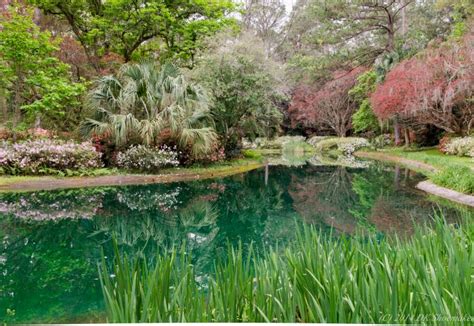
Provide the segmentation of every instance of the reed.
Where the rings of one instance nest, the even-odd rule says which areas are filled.
[[[307,227],[301,229],[295,242],[284,250],[272,249],[258,255],[251,250],[244,255],[241,247],[229,247],[226,260],[216,260],[213,272],[207,275],[196,275],[184,248],[176,248],[149,261],[144,258],[129,258],[116,250],[112,268],[103,259],[99,269],[109,322],[286,322],[395,323],[470,324],[474,319],[474,241],[474,226],[470,222],[456,228],[439,220],[433,227],[419,227],[412,238],[401,240],[396,237],[382,240],[367,236],[335,237],[320,234],[315,228]]]

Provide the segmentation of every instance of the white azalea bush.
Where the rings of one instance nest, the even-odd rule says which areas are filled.
[[[356,151],[362,148],[371,147],[371,145],[368,140],[364,138],[352,137],[348,137],[344,138],[330,138],[318,141],[314,147],[317,152],[325,152],[336,151],[348,156],[352,155]]]
[[[44,139],[40,140],[29,140],[24,142],[12,144],[5,142],[1,143],[0,148],[0,173],[16,175],[26,175],[30,174],[34,175],[43,174],[60,174],[65,172],[99,168],[102,167],[101,155],[90,142],[85,142],[80,144],[70,141],[66,142],[58,140]]]
[[[136,145],[138,146],[133,146],[126,150],[117,154],[116,162],[119,167],[131,170],[146,172],[156,172],[165,167],[175,166],[179,166],[178,153],[176,149],[165,145],[161,147],[150,147],[142,145]]]
[[[444,153],[451,155],[466,156],[474,158],[474,136],[468,136],[466,137],[461,137],[451,138],[444,148]]]

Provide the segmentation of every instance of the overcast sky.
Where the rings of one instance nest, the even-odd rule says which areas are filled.
[[[289,13],[291,11],[292,7],[296,1],[297,0],[284,0],[284,2],[286,6],[287,13]]]

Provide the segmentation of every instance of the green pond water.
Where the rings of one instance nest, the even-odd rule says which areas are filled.
[[[406,238],[412,233],[414,223],[428,222],[435,209],[443,211],[448,219],[455,222],[461,214],[459,208],[432,200],[413,187],[422,177],[408,170],[375,163],[363,168],[353,168],[304,164],[297,167],[272,166],[220,179],[153,185],[95,188],[10,194],[0,194],[0,237],[2,241],[0,252],[0,322],[86,322],[105,321],[101,290],[97,276],[97,264],[103,249],[108,261],[112,258],[111,238],[115,236],[121,249],[130,255],[151,254],[185,241],[199,274],[205,278],[215,259],[226,252],[228,244],[236,245],[241,241],[245,249],[252,242],[256,248],[264,248],[277,244],[282,247],[294,238],[298,224],[309,224],[334,234],[353,234],[359,228],[367,229],[382,237],[395,232]]]

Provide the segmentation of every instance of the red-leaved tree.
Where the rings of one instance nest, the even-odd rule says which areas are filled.
[[[293,126],[300,124],[304,126],[309,126],[321,129],[329,128],[335,132],[338,136],[342,137],[346,136],[351,127],[351,118],[353,114],[358,107],[358,103],[348,93],[351,88],[356,84],[358,76],[366,70],[360,67],[349,71],[337,71],[333,73],[332,79],[320,86],[314,86],[300,85],[295,91],[288,110],[289,115]]]
[[[436,49],[429,49],[419,56],[401,62],[388,73],[384,82],[378,86],[370,99],[375,114],[382,119],[387,119],[398,115],[413,126],[422,125],[433,125],[449,133],[462,134],[468,133],[474,124],[474,106],[473,102],[474,86],[474,36],[471,32],[463,38],[462,42],[453,42],[447,43]]]

